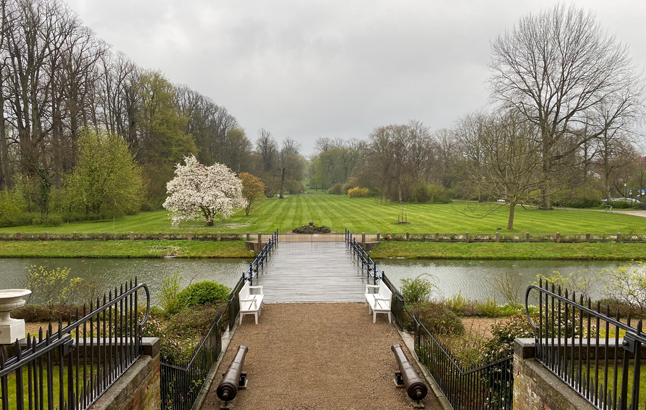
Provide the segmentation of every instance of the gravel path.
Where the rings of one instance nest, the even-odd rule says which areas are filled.
[[[362,303],[297,303],[291,304],[269,304],[264,307],[258,325],[253,324],[253,316],[245,316],[242,326],[238,327],[226,353],[202,409],[218,409],[221,403],[216,394],[216,389],[222,374],[230,364],[240,343],[250,347],[243,368],[248,374],[248,389],[240,390],[233,404],[233,409],[403,409],[412,408],[412,403],[404,389],[396,389],[393,380],[397,365],[396,360],[390,348],[393,343],[400,343],[410,360],[411,356],[395,328],[389,324],[385,315],[378,315],[376,324],[372,324],[372,317]],[[442,409],[429,386],[429,394],[423,401],[427,409]]]

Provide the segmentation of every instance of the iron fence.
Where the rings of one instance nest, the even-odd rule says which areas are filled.
[[[646,393],[640,389],[642,358],[642,350],[646,343],[646,334],[642,330],[642,319],[633,327],[630,316],[621,319],[617,310],[613,318],[607,305],[604,310],[598,302],[593,306],[590,300],[577,295],[568,291],[540,281],[538,285],[530,285],[526,292],[526,307],[532,290],[537,292],[538,314],[532,317],[528,314],[530,322],[535,331],[535,355],[537,360],[591,404],[599,409],[643,409],[646,405]]]
[[[243,286],[246,281],[244,272],[242,276],[233,288],[229,296],[227,309],[229,318],[228,326],[229,330],[232,330],[236,322],[240,309],[239,297],[239,293]]]
[[[404,326],[404,300],[403,296],[399,290],[390,280],[382,270],[381,276],[378,273],[377,264],[370,256],[356,239],[352,233],[346,228],[344,236],[346,243],[361,263],[361,272],[365,269],[368,280],[372,279],[374,285],[377,285],[380,279],[388,287],[392,294],[391,303],[391,313],[395,320],[395,322],[401,330]]]
[[[459,365],[449,352],[416,317],[414,317],[415,331],[415,352],[419,360],[429,371],[452,406],[456,410],[463,410],[500,409],[511,410],[513,406],[513,356],[509,356],[480,367],[465,371],[461,369]]]
[[[58,330],[54,333],[51,322],[43,335],[42,327],[37,337],[27,335],[25,346],[18,341],[12,346],[15,354],[9,358],[4,346],[0,358],[1,410],[16,409],[88,409],[141,355],[141,331],[148,318],[149,306],[149,292],[146,284],[138,284],[136,279],[103,297],[103,301],[90,302],[89,309],[84,305],[81,312],[77,309],[74,322],[69,314],[66,326],[59,320]],[[145,311],[140,311],[138,296],[141,291],[145,291],[146,299]]]
[[[400,329],[404,328],[404,310],[405,305],[403,296],[401,292],[394,286],[390,280],[382,270],[381,279],[385,285],[389,288],[392,293],[391,306],[391,312],[395,322]]]
[[[187,410],[191,409],[205,382],[207,376],[222,351],[222,329],[221,324],[223,316],[219,314],[211,324],[207,333],[193,351],[186,363],[171,364],[160,362],[160,380],[162,408],[169,410]]]

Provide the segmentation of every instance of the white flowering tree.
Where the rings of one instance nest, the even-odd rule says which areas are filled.
[[[181,221],[198,220],[205,220],[207,226],[213,226],[215,218],[225,219],[231,216],[236,208],[244,208],[247,204],[242,195],[242,183],[229,168],[222,164],[217,163],[211,166],[205,166],[199,163],[194,156],[184,157],[185,165],[179,164],[175,165],[175,178],[166,184],[169,195],[162,207],[172,212],[172,220],[173,226],[177,226]]]

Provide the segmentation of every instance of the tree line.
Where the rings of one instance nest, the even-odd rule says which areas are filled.
[[[525,16],[512,28],[492,42],[489,83],[492,103],[481,110],[458,119],[454,127],[434,132],[418,121],[375,128],[365,143],[319,140],[311,169],[313,187],[330,188],[335,193],[344,193],[354,186],[371,188],[373,195],[400,202],[439,200],[455,197],[474,200],[503,200],[509,208],[509,229],[513,229],[514,208],[518,204],[535,204],[544,209],[551,209],[553,205],[570,206],[600,205],[602,198],[623,197],[631,190],[638,191],[645,189],[646,162],[635,147],[644,118],[644,81],[638,69],[631,61],[627,47],[603,30],[590,13],[572,6],[557,5],[538,14]],[[350,172],[343,158],[350,158]],[[361,147],[352,155],[354,146]]]
[[[254,153],[254,147],[235,117],[223,106],[184,85],[174,85],[160,72],[140,67],[123,54],[112,49],[100,39],[60,0],[0,0],[0,151],[0,217],[20,211],[39,211],[46,217],[52,208],[67,212],[98,213],[108,210],[126,213],[159,207],[166,196],[166,184],[173,176],[174,166],[192,154],[203,164],[221,163],[236,172],[251,171],[267,179],[267,191],[298,190],[304,161],[294,140],[285,140],[281,147],[265,130],[261,134],[257,148],[264,150],[262,155]],[[129,183],[135,188],[127,196],[116,187]],[[106,152],[123,156],[119,160]],[[107,164],[121,164],[121,170]],[[124,175],[123,168],[133,171]]]

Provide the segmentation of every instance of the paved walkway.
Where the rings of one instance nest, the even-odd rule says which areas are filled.
[[[361,274],[360,265],[343,242],[279,242],[276,249],[269,257],[264,270],[259,275],[258,280],[254,279],[254,284],[263,285],[266,303],[287,302],[356,302],[363,301],[367,279],[365,272]]]
[[[240,343],[250,347],[243,366],[249,381],[247,390],[240,390],[233,404],[233,409],[386,409],[390,410],[412,408],[412,403],[403,389],[396,389],[393,380],[397,365],[396,360],[390,348],[393,343],[400,343],[410,359],[410,355],[394,326],[389,324],[385,315],[378,315],[377,324],[372,324],[372,317],[362,303],[301,303],[297,304],[273,304],[265,306],[258,325],[253,324],[253,316],[246,316],[242,325],[237,328],[203,406],[203,410],[219,409],[221,402],[217,397],[216,390],[222,374],[230,364]],[[429,387],[429,395],[423,401],[428,410],[441,409]]]

